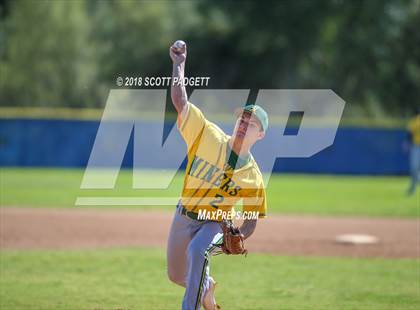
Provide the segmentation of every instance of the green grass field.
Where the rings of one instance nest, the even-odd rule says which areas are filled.
[[[311,214],[328,215],[386,216],[395,217],[418,217],[420,210],[420,187],[415,196],[406,197],[405,193],[408,183],[408,177],[365,177],[343,176],[274,174],[271,178],[267,189],[268,209],[269,213]],[[90,196],[175,197],[179,196],[182,187],[183,175],[178,175],[167,190],[132,190],[132,172],[128,170],[121,170],[114,190],[79,190],[84,171],[80,169],[17,169],[1,168],[1,206],[53,207],[73,207],[77,196]],[[156,173],[149,172],[149,178],[160,178]],[[174,206],[167,206],[166,209],[170,209]]]
[[[220,256],[213,258],[212,273],[219,282],[217,292],[218,302],[226,309],[312,309],[373,309],[418,309],[420,305],[420,261],[416,259],[364,259],[317,257],[286,257],[251,253],[248,257]],[[2,250],[0,254],[0,309],[26,310],[51,309],[82,310],[103,309],[179,309],[184,290],[169,282],[166,275],[166,262],[164,249],[122,249],[63,251],[28,251]],[[359,177],[303,175],[272,175],[267,192],[270,212],[302,214],[407,217],[419,217],[419,190],[416,197],[407,198],[404,194],[409,179],[402,177]],[[1,206],[34,207],[73,207],[77,196],[154,196],[175,197],[179,195],[182,184],[182,175],[178,175],[167,191],[132,190],[131,171],[121,171],[115,190],[79,190],[84,170],[74,169],[1,169]],[[160,178],[156,173],[150,172],[150,178]],[[169,209],[173,206],[159,208]]]
[[[419,262],[414,260],[398,260],[331,258],[312,258],[284,257],[252,254],[247,257],[236,257],[218,256],[213,258],[212,267],[212,275],[220,282],[216,291],[219,303],[226,309],[406,309],[417,309],[420,304],[419,271]],[[162,250],[142,249],[114,249],[108,250],[63,251],[30,251],[26,252],[6,251],[1,254],[0,309],[179,309],[184,290],[169,281],[166,276],[165,254]]]

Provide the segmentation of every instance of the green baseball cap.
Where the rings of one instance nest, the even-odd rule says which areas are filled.
[[[245,111],[251,112],[254,117],[259,121],[262,128],[264,132],[268,129],[268,117],[267,113],[262,107],[258,105],[254,105],[250,104],[243,107],[237,108],[235,111],[235,115],[238,117]]]

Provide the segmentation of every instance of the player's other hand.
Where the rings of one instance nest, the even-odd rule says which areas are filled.
[[[181,45],[177,44],[178,41],[173,44],[172,44],[169,50],[169,53],[172,60],[174,64],[180,64],[185,63],[187,54],[187,49],[186,44]]]

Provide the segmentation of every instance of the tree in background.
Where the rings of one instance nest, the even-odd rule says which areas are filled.
[[[91,25],[94,44],[97,51],[99,67],[99,80],[110,87],[115,87],[115,81],[118,76],[171,76],[170,60],[168,56],[169,45],[178,38],[184,38],[187,31],[192,28],[196,28],[200,21],[194,8],[195,4],[191,1],[170,2],[160,1],[99,1],[91,5],[93,16]]]
[[[217,2],[209,0],[191,1],[38,1],[20,0],[15,2],[0,0],[5,13],[1,15],[0,48],[1,60],[0,105],[32,105],[101,106],[105,103],[108,90],[115,87],[115,79],[119,76],[169,76],[171,69],[168,53],[169,45],[179,37],[187,41],[191,55],[187,64],[188,76],[211,76],[210,88],[331,88],[349,103],[346,109],[347,115],[364,116],[409,115],[420,97],[420,9],[420,0],[286,1],[229,1]]]
[[[361,113],[382,117],[384,112],[391,113],[399,112],[409,116],[416,104],[415,99],[420,97],[420,32],[416,29],[420,28],[420,1],[416,0],[412,1],[368,1],[356,0],[351,1],[336,2],[331,13],[325,20],[317,46],[311,53],[310,57],[303,61],[305,70],[309,72],[308,76],[304,76],[306,86],[324,87],[336,90],[340,95],[357,108],[349,111],[357,115]]]
[[[4,106],[16,105],[37,106],[87,106],[95,96],[95,82],[98,64],[95,60],[92,47],[89,43],[90,25],[84,1],[40,1],[20,0],[10,3],[10,12],[6,19],[2,21],[1,37],[5,44],[1,50],[0,104]]]

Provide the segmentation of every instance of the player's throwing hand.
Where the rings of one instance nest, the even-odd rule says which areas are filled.
[[[181,40],[177,40],[177,41],[173,43],[169,50],[170,56],[174,64],[181,64],[185,62],[187,54],[187,49],[186,44],[185,42]]]

